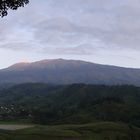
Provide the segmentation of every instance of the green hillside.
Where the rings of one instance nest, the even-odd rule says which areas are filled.
[[[0,89],[0,123],[5,124],[14,124],[12,123],[21,124],[34,124],[35,127],[26,129],[10,131],[8,130],[0,130],[0,140],[139,140],[140,138],[140,87],[130,86],[129,85],[119,86],[90,85],[84,84],[60,85],[53,85],[38,83],[34,84],[28,83]]]
[[[11,88],[4,90],[6,89],[0,91],[0,119],[3,121],[22,121],[35,123],[40,124],[79,124],[96,122],[105,121],[121,122],[140,127],[140,88],[132,86],[113,86],[93,85],[77,84],[62,86],[63,85],[57,86],[50,85],[44,84],[25,84],[21,85],[18,85]]]

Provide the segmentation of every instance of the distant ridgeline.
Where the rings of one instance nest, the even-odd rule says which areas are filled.
[[[0,84],[5,84],[10,83],[10,84],[33,83],[39,82],[43,83],[62,84],[64,84],[83,83],[88,84],[94,84],[117,85],[121,85],[123,84],[140,86],[140,69],[125,68],[113,66],[103,65],[88,62],[75,60],[54,59],[50,60],[44,60],[36,62],[30,63],[19,63],[11,66],[5,69],[0,70]]]
[[[7,89],[2,89],[0,92],[0,119],[4,121],[11,120],[32,122],[42,124],[55,124],[78,123],[78,124],[103,121],[118,122],[122,122],[130,125],[134,125],[140,127],[140,87],[130,86],[115,86],[93,85],[80,84],[64,85],[56,85],[58,86],[43,84],[23,84],[11,87]]]

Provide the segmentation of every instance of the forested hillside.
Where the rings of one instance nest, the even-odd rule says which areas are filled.
[[[93,85],[80,84],[64,85],[66,86],[61,85],[55,86],[56,85],[38,84],[23,84],[12,87],[8,89],[4,89],[0,91],[0,114],[1,120],[19,120],[36,123],[45,124],[58,124],[75,123],[79,124],[86,123],[103,121],[118,122],[122,122],[130,125],[134,125],[140,127],[140,88],[133,86],[115,86]]]

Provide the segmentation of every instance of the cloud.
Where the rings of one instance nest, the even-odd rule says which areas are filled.
[[[6,48],[19,51],[25,50],[29,50],[29,47],[33,51],[37,51],[50,54],[76,54],[80,55],[93,54],[98,51],[102,50],[129,49],[136,50],[140,51],[140,17],[139,19],[140,11],[140,1],[138,0],[87,0],[39,0],[30,0],[30,4],[26,7],[19,10],[15,12],[10,12],[9,16],[0,22],[0,48]]]

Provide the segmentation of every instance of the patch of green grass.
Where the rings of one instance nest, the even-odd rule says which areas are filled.
[[[31,122],[20,120],[22,121],[0,121],[0,125],[1,124],[7,125],[5,124],[9,125],[13,125],[11,124],[16,125],[21,124],[25,125],[28,124],[26,125],[33,124]]]
[[[11,131],[0,131],[0,140],[132,140],[130,139],[140,140],[140,129],[132,126],[131,127],[125,124],[120,123],[108,122],[99,122],[95,123],[79,125],[62,125],[46,126],[36,125],[35,127],[21,130]]]

